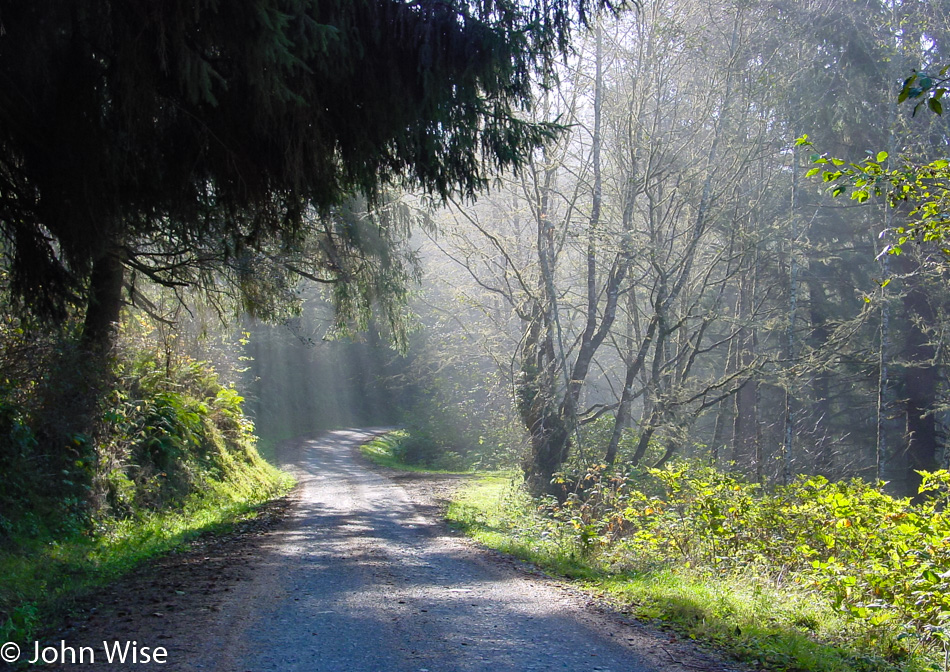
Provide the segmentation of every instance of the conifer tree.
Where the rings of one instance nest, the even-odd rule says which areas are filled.
[[[274,259],[316,235],[324,237],[311,256],[289,267],[330,282],[354,282],[364,243],[337,210],[355,196],[375,201],[387,186],[411,186],[437,196],[476,193],[494,170],[516,166],[556,130],[552,125],[523,122],[518,113],[530,106],[534,77],[547,76],[557,55],[568,49],[572,30],[610,0],[561,0],[554,2],[435,0],[233,0],[126,0],[1,0],[0,5],[0,228],[9,274],[8,291],[27,313],[60,319],[74,306],[85,313],[84,341],[92,351],[107,348],[133,273],[173,287],[212,282],[217,269],[239,270],[248,258]]]

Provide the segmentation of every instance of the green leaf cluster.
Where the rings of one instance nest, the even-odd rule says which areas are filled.
[[[87,372],[84,355],[68,337],[26,331],[14,320],[0,324],[0,467],[7,476],[0,483],[0,546],[24,539],[88,532],[113,521],[177,505],[212,480],[226,480],[237,471],[260,460],[254,449],[253,423],[243,414],[241,395],[232,387],[223,384],[211,365],[154,345],[127,339],[117,352],[107,391],[96,404],[85,401],[92,392],[80,382]],[[81,434],[59,424],[69,402],[93,415],[93,435]]]
[[[889,207],[900,210],[904,221],[889,231],[891,235],[882,253],[898,255],[902,253],[904,246],[911,242],[922,243],[937,249],[945,255],[950,255],[950,161],[942,159],[920,164],[904,160],[893,161],[887,152],[882,151],[862,161],[849,163],[837,158],[816,154],[812,156],[813,167],[805,173],[808,178],[821,178],[834,198],[848,194],[852,200],[862,204],[873,197],[883,200]],[[807,134],[796,141],[799,146],[811,146]]]
[[[830,600],[844,616],[929,645],[944,647],[950,618],[950,512],[950,472],[922,473],[921,503],[890,497],[878,486],[857,479],[832,483],[822,477],[800,477],[789,485],[767,492],[758,484],[708,467],[680,464],[657,470],[625,473],[594,465],[580,477],[577,489],[563,502],[549,501],[540,508],[558,528],[556,535],[613,571],[643,570],[670,565],[703,568],[724,575],[745,571],[778,575]]]
[[[159,510],[178,503],[209,480],[227,479],[240,462],[255,461],[253,423],[242,412],[243,398],[232,388],[221,384],[214,370],[206,363],[179,356],[171,366],[158,358],[159,353],[145,351],[132,361],[120,363],[116,388],[109,398],[102,414],[103,440],[98,447],[99,465],[94,491],[99,500],[98,518],[127,516],[148,510]]]
[[[947,90],[948,76],[947,78],[948,67],[946,66],[939,70],[937,74],[914,70],[910,76],[905,79],[898,97],[898,102],[917,101],[913,109],[913,116],[925,104],[933,114],[941,115],[943,110],[942,99]]]
[[[0,323],[0,471],[5,475],[0,481],[0,639],[28,640],[65,598],[92,583],[113,579],[140,560],[173,548],[195,532],[248,513],[252,507],[286,490],[288,480],[257,455],[252,422],[243,414],[243,397],[208,364],[175,351],[178,339],[138,338],[126,334],[113,356],[114,370],[106,380],[108,392],[87,404],[82,376],[89,373],[87,359],[69,335],[32,332],[7,316]],[[94,414],[93,435],[74,433],[57,425],[68,402]]]

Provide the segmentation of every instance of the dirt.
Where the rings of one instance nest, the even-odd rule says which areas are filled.
[[[239,524],[231,534],[202,537],[185,550],[156,560],[84,601],[61,629],[44,637],[39,647],[51,646],[57,662],[36,667],[45,670],[74,670],[83,665],[69,663],[70,650],[95,656],[94,670],[129,669],[130,665],[107,664],[103,646],[133,642],[143,656],[166,651],[165,662],[148,665],[167,670],[380,670],[602,670],[739,672],[739,666],[676,635],[638,622],[528,564],[480,547],[447,527],[442,515],[452,493],[465,481],[465,477],[403,473],[370,465],[356,449],[370,434],[350,431],[285,443],[279,457],[296,472],[301,483],[290,495],[265,507],[256,519]],[[24,649],[23,657],[33,657],[33,645]]]

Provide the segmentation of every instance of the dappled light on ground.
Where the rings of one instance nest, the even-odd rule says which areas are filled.
[[[355,463],[352,449],[367,433],[341,430],[301,443],[296,465],[300,482],[299,503],[288,522],[273,534],[258,574],[268,573],[250,587],[254,608],[227,625],[227,659],[211,662],[220,669],[285,670],[548,670],[645,670],[635,651],[578,619],[577,608],[569,597],[550,589],[539,591],[537,585],[490,561],[467,543],[449,535],[438,522],[421,516],[401,486]]]

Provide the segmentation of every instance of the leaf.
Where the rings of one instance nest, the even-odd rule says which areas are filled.
[[[859,605],[848,605],[847,608],[851,615],[859,619],[866,619],[870,613],[866,607]]]
[[[890,620],[891,618],[890,614],[886,613],[875,613],[869,620],[870,624],[876,627],[884,624]]]
[[[885,151],[881,151],[876,155],[876,159],[879,163],[884,161],[888,158],[889,154]]]
[[[821,172],[821,168],[820,167],[816,167],[811,169],[805,173],[805,177],[808,178],[812,177],[816,175],[820,172]]]
[[[935,97],[933,97],[928,100],[928,106],[934,113],[938,115],[942,115],[942,105],[940,101]]]

